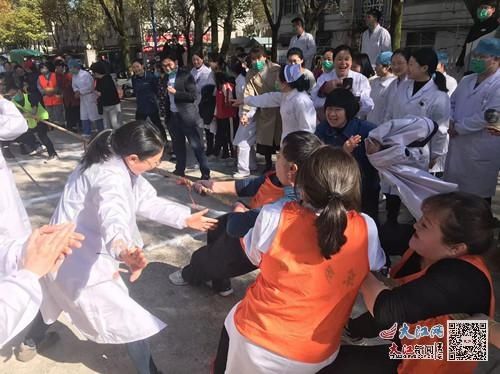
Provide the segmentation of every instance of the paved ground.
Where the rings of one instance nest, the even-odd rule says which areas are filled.
[[[153,357],[164,373],[180,374],[185,373],[195,374],[208,372],[211,359],[214,355],[224,317],[230,308],[243,296],[245,288],[253,278],[253,274],[234,280],[235,294],[227,298],[215,295],[208,288],[176,287],[169,283],[168,275],[187,262],[191,253],[203,244],[205,236],[193,231],[179,231],[150,222],[141,221],[140,225],[150,260],[150,264],[139,280],[130,286],[131,296],[170,326],[152,339]],[[17,362],[12,355],[12,347],[17,341],[0,351],[0,373],[37,374],[82,374],[92,373],[121,374],[133,373],[124,347],[120,346],[94,344],[79,337],[62,318],[52,328],[60,334],[62,340],[44,354],[25,364]],[[68,174],[74,169],[83,151],[82,147],[70,137],[54,131],[50,134],[62,159],[46,165],[43,158],[21,157],[15,148],[16,161],[9,162],[15,176],[18,187],[34,226],[38,226],[48,221],[54,209]],[[147,177],[157,189],[159,195],[187,204],[192,203],[186,188],[176,185],[173,179],[148,173]],[[228,206],[215,198],[194,195],[195,203],[211,208],[213,214],[228,210]],[[221,162],[212,162],[216,177],[225,178],[234,170],[233,165]],[[128,101],[124,106],[126,118],[131,118],[133,103]],[[164,161],[160,167],[167,170],[173,170],[173,164]],[[499,214],[500,205],[497,197],[494,208]],[[199,176],[199,171],[193,171],[192,176]]]

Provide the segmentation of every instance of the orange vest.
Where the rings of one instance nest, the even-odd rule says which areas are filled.
[[[415,331],[415,325],[426,326],[430,329],[434,325],[441,324],[444,328],[444,338],[440,339],[435,337],[422,337],[417,340],[410,340],[406,338],[401,339],[401,344],[413,345],[414,344],[431,345],[439,341],[443,343],[443,360],[425,360],[407,359],[402,361],[398,368],[398,373],[403,374],[427,374],[431,373],[448,374],[464,374],[473,373],[477,365],[477,362],[455,361],[446,361],[447,352],[446,335],[447,321],[454,318],[449,315],[444,315],[432,318],[409,325],[411,332]],[[472,255],[461,256],[460,259],[470,263],[483,272],[490,284],[491,291],[489,315],[493,318],[495,311],[495,302],[493,284],[490,273],[481,257]],[[427,267],[418,272],[403,277],[393,278],[402,285],[418,279],[426,273]],[[410,249],[406,251],[401,260],[391,271],[391,276],[395,276],[408,260],[415,252]]]
[[[40,86],[44,91],[48,88],[55,89],[57,88],[57,78],[55,73],[49,73],[49,80],[43,75],[39,75],[39,82]],[[61,95],[52,94],[50,95],[43,95],[43,102],[45,107],[50,106],[55,106],[63,104],[63,99]]]
[[[311,363],[317,363],[325,360],[338,350],[343,329],[348,319],[360,287],[369,270],[367,228],[364,218],[355,211],[348,212],[348,223],[345,233],[347,241],[340,251],[327,261],[321,254],[317,241],[316,214],[293,201],[284,205],[276,235],[268,252],[263,254],[260,266],[260,272],[254,284],[250,286],[244,298],[237,307],[234,318],[235,324],[240,333],[254,343],[272,352],[296,361]]]
[[[273,184],[270,178],[271,175],[275,174],[275,172],[268,172],[265,179],[264,183],[261,185],[256,194],[251,200],[249,204],[250,208],[253,209],[259,208],[266,204],[275,202],[284,196],[284,191],[283,187],[279,187]]]

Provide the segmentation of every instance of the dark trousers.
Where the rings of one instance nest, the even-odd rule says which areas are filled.
[[[24,340],[24,344],[32,347],[36,347],[44,338],[47,331],[50,326],[44,322],[42,316],[39,311],[37,315],[31,324],[27,333]]]
[[[368,187],[366,188],[362,187],[362,212],[370,216],[375,222],[378,226],[379,221],[378,217],[379,213],[379,199],[380,187],[376,188],[372,188]]]
[[[80,124],[80,107],[78,106],[65,106],[65,110],[66,126],[67,129],[72,131],[76,131],[81,127]]]
[[[47,133],[48,131],[48,127],[45,123],[38,122],[36,127],[32,130],[36,132],[38,136],[38,137],[42,144],[46,146],[49,156],[52,156],[56,154],[55,148],[52,142]]]
[[[318,374],[348,374],[359,373],[382,374],[396,374],[400,360],[391,360],[388,355],[389,349],[389,345],[375,346],[357,346],[341,345],[339,353],[335,361],[331,364],[319,371]]]
[[[256,269],[255,265],[250,262],[241,245],[239,238],[234,238],[229,236],[226,231],[226,227],[228,214],[218,217],[219,222],[216,230],[209,231],[207,238],[207,245],[200,248],[192,254],[190,264],[183,268],[182,273],[182,277],[191,284],[198,285],[206,281],[212,281],[212,286],[215,291],[222,291],[230,287],[230,278],[246,274]]]
[[[215,137],[215,141],[214,154],[219,157],[222,148],[222,157],[227,158],[233,155],[232,146],[232,142],[230,128],[231,124],[230,123],[231,119],[217,119],[217,131]]]
[[[387,219],[387,223],[395,224],[398,223],[398,218],[400,210],[401,204],[401,200],[398,195],[396,195],[386,194],[386,203]]]
[[[229,346],[229,337],[226,328],[223,326],[221,334],[215,359],[213,365],[213,374],[224,374],[226,369],[228,352]]]
[[[195,126],[185,124],[178,113],[171,113],[169,120],[169,128],[172,136],[173,148],[177,160],[176,165],[176,171],[182,174],[184,173],[186,166],[186,148],[185,141],[187,140],[192,148],[196,158],[200,166],[200,170],[202,174],[202,177],[209,177],[210,171],[198,128]]]
[[[162,124],[161,117],[160,119],[159,111],[157,111],[153,113],[147,114],[136,111],[135,118],[137,120],[145,120],[149,118],[149,119],[153,125],[157,128],[165,142],[166,142],[167,138],[166,137],[165,129]]]
[[[214,154],[214,135],[209,129],[205,129],[206,149],[206,155],[209,156]]]

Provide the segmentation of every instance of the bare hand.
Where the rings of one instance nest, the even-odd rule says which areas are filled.
[[[249,121],[249,119],[247,114],[243,114],[240,119],[240,123],[244,126],[248,125]]]
[[[233,107],[238,107],[244,104],[244,101],[240,99],[231,99],[228,101],[230,101]]]
[[[367,154],[373,154],[378,152],[381,150],[382,146],[379,142],[371,138],[366,138],[365,141],[365,149]]]
[[[74,95],[76,99],[79,99],[80,97],[80,93],[81,92],[78,91],[74,92]]]
[[[176,89],[174,87],[170,86],[168,86],[167,89],[168,93],[172,94],[172,95],[176,93]]]
[[[356,135],[352,136],[344,143],[343,148],[345,152],[351,153],[358,147],[362,140],[362,137],[359,135]]]
[[[75,225],[71,223],[54,226],[45,226],[44,228],[35,230],[29,238],[22,267],[23,268],[32,272],[40,277],[52,271],[56,271],[60,266],[66,256],[71,254],[71,247],[76,248],[81,246],[79,238],[83,240],[83,236],[79,234],[74,236]]]
[[[233,212],[237,212],[242,213],[249,211],[249,210],[245,205],[240,202],[236,202],[233,207]]]
[[[137,248],[123,250],[120,254],[120,258],[128,267],[131,274],[129,278],[130,282],[135,282],[140,276],[144,268],[147,266],[148,262],[143,252],[140,248],[136,247]]]
[[[213,190],[214,182],[210,180],[202,180],[194,183],[192,187],[197,193],[202,194],[211,193],[215,192]]]
[[[218,221],[219,220],[203,216],[208,213],[209,209],[205,209],[201,211],[193,214],[186,219],[186,226],[196,230],[203,231],[212,230],[216,228]]]
[[[500,136],[500,129],[495,127],[492,127],[488,126],[487,128],[487,132],[488,131],[490,135],[496,136]]]
[[[326,82],[325,82],[320,89],[320,90],[323,94],[327,95],[333,91],[335,89],[342,86],[342,81],[340,80],[331,80]]]

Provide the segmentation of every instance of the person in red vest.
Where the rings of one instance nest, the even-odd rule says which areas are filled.
[[[226,318],[214,366],[214,373],[241,374],[274,373],[299,374],[313,374],[334,361],[340,348],[340,339],[363,281],[371,269],[381,268],[385,263],[385,258],[379,244],[375,222],[369,217],[360,213],[360,170],[354,158],[340,147],[332,147],[325,145],[315,150],[299,170],[296,182],[296,188],[301,197],[301,202],[283,200],[263,207],[254,226],[242,240],[243,248],[251,262],[261,269],[256,281],[249,288],[243,300],[231,310]],[[278,159],[276,166],[277,172],[281,166]]]
[[[45,64],[40,64],[39,68],[40,74],[38,78],[37,85],[43,99],[43,104],[49,114],[49,121],[59,124],[64,124],[64,104],[60,85],[58,83],[55,71],[55,66],[51,63],[47,63]]]
[[[237,129],[236,127],[239,121],[238,116],[238,108],[233,107],[231,100],[236,99],[234,80],[231,82],[229,77],[223,72],[215,72],[216,92],[216,106],[214,115],[217,125],[217,129],[215,137],[214,155],[223,159],[234,158],[235,154],[232,144],[233,139]],[[220,154],[222,149],[222,156]]]
[[[66,129],[77,132],[81,128],[80,121],[80,99],[76,97],[72,87],[72,75],[67,71],[67,67],[63,60],[58,59],[55,63],[55,71],[58,82],[58,87],[60,88],[63,98],[66,125]]]
[[[494,219],[488,203],[480,197],[462,192],[452,192],[432,196],[423,201],[422,208],[423,215],[415,225],[415,232],[409,242],[409,248],[397,265],[390,272],[396,287],[391,289],[370,273],[360,289],[366,305],[380,330],[393,328],[395,341],[393,345],[383,345],[378,348],[358,346],[343,346],[336,362],[320,374],[366,372],[383,374],[392,372],[418,374],[436,373],[443,374],[473,374],[478,362],[468,361],[447,361],[447,321],[455,319],[468,319],[463,315],[484,314],[493,317],[495,309],[492,278],[481,256],[494,247]],[[389,359],[389,352],[402,349],[404,345],[411,347],[418,345],[431,346],[442,342],[443,359],[403,359],[399,361]],[[431,337],[429,333],[433,326],[442,326],[441,334]]]

